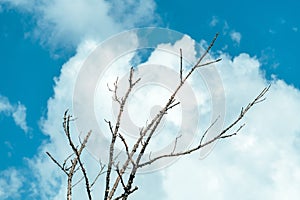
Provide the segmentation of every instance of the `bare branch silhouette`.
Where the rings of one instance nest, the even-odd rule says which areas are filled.
[[[133,89],[141,79],[133,80],[134,73],[134,69],[131,68],[128,80],[129,84],[127,89],[123,97],[118,96],[118,77],[111,88],[107,85],[109,91],[112,92],[112,98],[119,106],[117,118],[114,124],[110,121],[106,120],[111,137],[108,156],[108,162],[104,166],[100,161],[100,168],[99,172],[91,184],[88,177],[87,172],[82,161],[81,156],[91,134],[91,131],[87,133],[83,140],[77,148],[70,136],[69,123],[73,120],[67,109],[64,115],[63,126],[65,134],[73,153],[64,160],[62,165],[48,152],[46,152],[50,159],[68,176],[67,200],[72,200],[72,188],[85,179],[85,185],[88,198],[92,200],[91,190],[100,175],[105,174],[104,200],[121,199],[125,200],[134,192],[138,190],[138,186],[133,186],[138,170],[159,160],[170,157],[180,157],[198,151],[204,147],[219,140],[229,138],[238,134],[245,124],[239,125],[246,113],[255,105],[265,100],[264,96],[268,92],[270,85],[263,89],[256,98],[244,108],[242,108],[235,120],[212,138],[204,141],[207,136],[209,131],[215,126],[220,117],[215,119],[202,134],[198,143],[193,147],[189,147],[189,149],[181,151],[177,149],[177,142],[181,139],[181,135],[176,137],[173,148],[169,153],[151,158],[151,151],[148,160],[141,161],[145,157],[145,153],[154,135],[164,116],[175,107],[180,104],[175,98],[178,93],[189,78],[194,73],[196,69],[216,63],[221,62],[220,58],[213,60],[204,62],[204,60],[213,46],[218,36],[217,33],[205,51],[192,67],[183,74],[183,52],[180,48],[180,59],[179,82],[174,84],[178,84],[163,107],[151,120],[147,121],[144,127],[140,128],[138,138],[134,141],[131,147],[121,131],[122,119],[125,106]],[[123,152],[116,152],[116,142],[118,139],[123,145],[126,153],[124,161],[120,162],[119,155]],[[83,176],[72,187],[72,181],[74,174],[80,169]],[[116,192],[118,188],[121,189],[120,195]],[[70,161],[71,165],[67,166]],[[124,174],[127,169],[128,173]],[[112,175],[113,172],[117,174]]]
[[[90,188],[91,190],[92,185],[90,185],[86,169],[85,168],[81,159],[81,155],[86,146],[86,145],[91,134],[90,130],[84,138],[84,139],[80,144],[79,148],[75,146],[75,145],[71,137],[70,130],[70,121],[73,121],[72,116],[68,114],[68,110],[66,110],[64,114],[63,122],[63,126],[64,132],[68,140],[70,146],[73,152],[73,153],[66,158],[63,163],[63,165],[59,164],[59,163],[49,152],[45,152],[55,164],[66,174],[68,178],[67,183],[67,200],[71,200],[72,198],[72,188],[75,186],[84,179],[85,181],[87,195],[89,199],[90,200],[92,199],[91,193]],[[83,175],[83,177],[73,185],[72,186],[72,181],[75,173],[77,172],[80,167],[80,169]],[[70,164],[71,162],[71,167],[66,167],[66,164],[69,159],[71,159]],[[101,174],[104,168],[105,167],[101,168],[99,174]],[[79,167],[76,166],[79,164]]]

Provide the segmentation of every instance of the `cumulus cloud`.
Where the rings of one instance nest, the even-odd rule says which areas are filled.
[[[300,126],[297,120],[300,108],[300,93],[298,89],[288,85],[282,80],[273,79],[271,89],[267,96],[267,100],[253,108],[245,118],[246,126],[239,135],[218,143],[210,155],[203,160],[199,160],[199,154],[184,157],[169,167],[153,174],[143,175],[137,177],[140,188],[132,199],[172,199],[176,200],[199,197],[206,199],[299,199],[300,168],[299,148],[300,144]],[[9,3],[23,10],[26,6],[28,12],[34,12],[37,19],[37,26],[35,33],[44,42],[55,46],[67,44],[78,45],[76,54],[66,63],[62,67],[60,76],[55,79],[54,94],[48,101],[48,112],[46,117],[40,122],[44,133],[50,137],[49,142],[42,145],[39,154],[34,158],[28,161],[36,179],[32,187],[39,191],[38,195],[42,199],[65,199],[66,187],[66,180],[63,173],[45,155],[45,151],[51,152],[59,161],[63,161],[71,152],[67,145],[61,125],[62,116],[66,108],[71,108],[72,100],[76,79],[87,56],[95,49],[98,41],[127,27],[138,25],[152,18],[155,5],[152,1],[138,1],[136,5],[131,1],[88,1],[84,1],[56,0],[31,4],[29,1],[14,0]],[[251,101],[268,82],[264,77],[260,67],[260,63],[256,58],[244,53],[232,58],[225,53],[221,53],[222,61],[217,67],[222,78],[226,96],[226,113],[225,124],[230,123],[238,114],[241,108]],[[200,127],[204,130],[210,122],[210,107],[211,100],[205,91],[205,87],[196,81],[198,77],[192,77],[191,85],[198,86],[197,101],[201,106],[201,113],[208,115],[203,115]],[[2,97],[0,101],[0,112],[7,113],[13,116],[17,124],[24,128],[25,107],[21,105],[11,105],[8,100]],[[184,51],[184,56],[193,61],[197,53],[194,41],[187,38],[180,38],[181,40],[172,44],[161,44],[161,47],[177,49],[184,46],[188,49]],[[174,57],[154,51],[149,58],[148,62],[160,62],[166,65],[178,66],[178,57]],[[8,180],[14,180],[17,188],[9,188],[17,191],[22,185],[19,179],[15,179],[17,172],[13,171],[6,172],[5,179],[0,179],[1,189],[9,185]],[[86,167],[92,178],[96,175],[98,168],[97,163],[90,154],[84,154]],[[74,191],[74,198],[84,199],[84,185],[77,185]],[[70,128],[75,141],[80,132],[85,133],[87,128],[91,128],[87,119],[86,127],[78,131],[75,125]],[[233,41],[239,43],[241,39],[241,33],[234,31],[230,35]],[[133,54],[128,54],[119,62],[124,65],[129,64]],[[94,77],[93,73],[87,71],[91,79],[81,84],[88,89]],[[103,188],[103,176],[97,183],[93,192],[99,194],[98,188]],[[105,55],[110,56],[124,43],[117,48],[107,51]],[[126,67],[112,72],[122,74],[126,73]],[[107,80],[110,84],[115,80],[113,76],[109,76]],[[224,33],[230,29],[226,21],[225,22]],[[83,111],[74,116],[80,118],[85,115]],[[0,189],[0,197],[6,198],[5,194]],[[86,94],[83,89],[82,98],[86,98]],[[178,123],[177,119],[171,120],[174,124]],[[155,96],[145,96],[151,100]],[[134,109],[140,112],[144,109]],[[92,142],[98,142],[96,137]],[[134,14],[129,13],[134,9]],[[4,0],[0,2],[10,2]]]
[[[267,95],[266,101],[253,108],[245,118],[246,126],[239,135],[228,140],[219,142],[212,153],[204,160],[197,159],[197,154],[189,158],[184,158],[171,167],[165,170],[164,187],[167,191],[167,199],[178,199],[198,197],[205,199],[277,199],[285,198],[292,199],[298,199],[299,193],[296,189],[300,187],[300,171],[299,167],[300,162],[299,151],[298,149],[299,145],[300,127],[297,116],[300,109],[300,93],[298,89],[288,85],[284,81],[273,79],[271,89]],[[232,59],[227,55],[222,55],[223,60],[218,66],[222,77],[226,95],[227,124],[236,117],[241,107],[246,105],[258,92],[259,88],[265,87],[267,83],[260,70],[260,64],[256,58],[251,57],[247,54],[242,54]],[[188,188],[188,191],[182,188]]]
[[[28,125],[27,127],[26,116],[26,107],[22,104],[19,101],[17,105],[14,105],[9,102],[8,98],[0,95],[0,113],[3,113],[9,116],[12,116],[17,126],[19,126],[23,131],[27,133],[29,129]]]
[[[199,160],[199,154],[185,157],[169,167],[148,176],[138,176],[137,182],[141,184],[140,190],[132,199],[149,199],[158,198],[173,199],[194,198],[198,196],[208,199],[240,199],[245,198],[245,193],[251,199],[280,199],[288,195],[289,199],[297,199],[300,179],[300,171],[298,167],[300,163],[299,153],[297,149],[300,145],[300,126],[297,122],[297,113],[300,109],[300,91],[281,80],[274,79],[266,101],[255,106],[245,118],[246,126],[239,135],[218,143],[210,155],[203,160]],[[226,113],[225,124],[230,123],[237,115],[242,107],[252,100],[268,83],[260,69],[260,63],[256,58],[244,53],[232,58],[227,54],[221,53],[223,60],[217,67],[222,78],[226,96]],[[85,58],[96,45],[95,41],[81,44],[76,55],[67,63],[63,66],[60,77],[56,79],[55,94],[48,102],[48,116],[42,123],[44,132],[50,136],[51,142],[43,147],[43,153],[46,149],[51,152],[62,161],[70,152],[66,146],[62,131],[59,125],[61,121],[60,117],[66,108],[72,104],[72,98],[71,93],[74,89],[75,79]],[[44,199],[51,197],[58,199],[63,197],[65,193],[65,182],[58,170],[43,154],[30,162],[37,173],[39,180],[38,185],[44,193]],[[188,38],[183,38],[173,44],[161,44],[160,48],[177,49],[181,47],[186,47],[185,55],[192,61],[196,57],[195,42]],[[176,66],[179,57],[173,57],[158,51],[153,51],[150,56],[148,62],[156,63],[162,61],[163,65]],[[198,95],[207,100],[197,101],[204,107],[210,107],[209,95],[203,94],[205,90],[200,89]],[[94,160],[88,154],[88,168],[92,174],[98,170]],[[118,66],[129,64],[133,55],[131,54],[118,62]],[[153,196],[145,196],[146,191],[154,189],[160,190]],[[210,114],[203,110],[204,116],[202,120],[209,123]],[[76,195],[85,191],[83,187],[74,191]],[[127,70],[121,69],[112,72],[124,74]],[[111,76],[106,81],[112,83],[115,79]],[[199,128],[205,129],[207,124],[201,124]],[[148,182],[142,180],[147,180],[150,176],[155,178]],[[75,127],[72,131],[74,135],[78,134]],[[198,77],[194,77],[191,81],[196,81]],[[101,187],[100,182],[104,180],[99,180],[99,187]]]
[[[30,31],[34,37],[41,41],[41,43],[55,50],[68,47],[76,48],[78,44],[86,39],[93,39],[100,41],[125,29],[155,23],[157,16],[155,13],[155,2],[152,0],[147,1],[145,0],[133,1],[115,0],[113,1],[97,0],[88,1],[82,0],[73,1],[69,0],[53,0],[49,1],[45,0],[39,1],[15,0],[1,0],[0,3],[7,5],[11,8],[17,8],[32,14],[36,22],[36,26],[34,31]]]
[[[48,108],[47,119],[41,119],[41,126],[44,133],[50,136],[50,144],[45,144],[41,147],[43,152],[48,151],[52,153],[58,160],[63,160],[65,156],[70,153],[70,149],[65,144],[64,134],[60,125],[62,123],[61,119],[65,110],[71,106],[71,95],[75,78],[83,59],[81,56],[86,55],[87,52],[82,52],[79,50],[76,57],[70,59],[68,63],[64,64],[62,68],[60,77],[55,79],[56,85],[54,89],[55,95],[48,100]],[[66,187],[63,174],[56,167],[42,152],[35,158],[28,161],[31,170],[37,172],[32,175],[36,178],[36,182],[32,185],[39,190],[39,199],[62,199],[65,197]],[[69,65],[73,65],[73,69],[70,69]]]
[[[97,44],[95,41],[86,41],[79,46],[77,50],[77,54],[66,63],[63,66],[59,77],[55,79],[56,84],[54,89],[55,93],[53,97],[48,100],[48,109],[47,118],[43,119],[41,123],[42,127],[44,133],[50,136],[50,143],[46,144],[42,147],[42,152],[47,151],[51,152],[58,160],[63,160],[71,153],[69,147],[65,145],[64,133],[59,124],[61,124],[61,117],[67,108],[77,103],[86,103],[80,105],[82,109],[77,112],[76,115],[81,120],[91,115],[91,113],[86,113],[83,105],[87,105],[85,99],[91,97],[89,87],[95,82],[95,87],[99,77],[94,72],[104,64],[105,64],[104,57],[99,57],[93,60],[92,67],[86,71],[81,68],[87,57],[95,48]],[[34,187],[40,188],[42,199],[47,199],[51,198],[56,199],[61,199],[65,196],[66,188],[66,181],[57,167],[42,153],[34,159],[29,161],[29,163],[33,170],[37,172],[36,176],[38,184]],[[128,66],[133,55],[132,54],[124,58],[121,63],[121,68],[114,69],[110,72],[105,74],[105,89],[100,91],[108,98],[100,100],[98,106],[108,105],[110,108],[109,101],[111,104],[111,94],[107,89],[106,83],[114,83],[117,74],[121,76],[128,72]],[[76,127],[75,123],[71,130],[75,141],[77,141],[77,137],[79,133],[92,129],[93,131],[91,143],[96,143],[98,150],[100,144],[96,142],[104,138],[97,137],[98,129],[85,120],[86,124],[83,126]],[[73,94],[78,75],[80,73],[87,73],[88,79],[83,82],[80,82],[83,87],[78,100],[77,98],[73,103]],[[91,173],[91,177],[95,177],[98,169],[97,163],[90,154],[85,155],[87,167]],[[114,44],[117,46],[112,45],[111,49],[106,49],[105,55],[115,57],[114,54],[118,54],[118,49],[124,49],[133,48],[128,46],[117,43]],[[74,190],[74,197],[78,196],[81,199],[85,199],[79,194],[84,194],[84,187],[79,187],[79,189]],[[100,179],[94,187],[102,188],[102,183],[104,180]],[[101,121],[102,122],[106,112],[104,111],[100,113]],[[96,194],[100,196],[103,191],[95,190]],[[106,160],[106,157],[101,154],[101,159]],[[110,117],[111,112],[105,117]],[[72,107],[69,112],[73,112]]]
[[[103,40],[113,34],[129,28],[151,24],[155,24],[157,16],[154,12],[155,8],[155,4],[153,0],[147,1],[143,0],[137,1],[114,1],[94,0],[89,2],[81,0],[77,1],[61,0],[44,1],[2,0],[0,2],[5,9],[12,9],[16,8],[32,15],[36,25],[27,35],[31,34],[40,40],[42,44],[55,50],[61,48],[66,49],[69,47],[73,47],[77,49],[77,54],[61,67],[61,75],[55,79],[54,96],[48,100],[48,110],[47,117],[41,120],[41,126],[44,133],[50,136],[50,143],[43,145],[42,149],[52,152],[57,159],[64,159],[69,155],[70,151],[66,145],[61,127],[61,117],[65,110],[72,105],[72,93],[77,74],[80,68],[87,56],[95,47],[98,42]],[[41,199],[62,199],[65,195],[66,183],[62,175],[48,158],[42,153],[28,162],[36,176],[37,184],[33,183],[31,187],[40,189],[41,193],[39,195]],[[21,105],[16,106],[14,112],[10,112],[13,108],[8,104],[3,104],[3,109],[11,115],[12,115],[18,125],[24,128],[26,124],[22,122],[26,115],[24,115],[25,107]],[[87,163],[91,163],[87,168],[93,168],[92,172],[97,172],[93,169],[98,168],[93,160]],[[80,196],[84,192],[84,188],[75,191],[74,195]],[[72,131],[76,140],[77,138],[77,131],[75,127]],[[117,49],[111,49],[113,53]],[[95,187],[101,187],[96,185]]]

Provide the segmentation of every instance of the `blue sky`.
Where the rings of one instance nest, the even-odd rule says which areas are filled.
[[[163,1],[146,1],[140,0],[135,2],[123,0],[110,1],[96,0],[89,3],[84,1],[59,1],[41,2],[21,0],[0,0],[0,58],[1,62],[0,85],[0,141],[1,145],[0,186],[15,184],[9,191],[3,194],[9,188],[0,189],[0,199],[59,199],[59,194],[52,191],[39,193],[35,190],[48,188],[37,187],[47,178],[37,178],[35,167],[47,165],[42,156],[45,144],[55,149],[55,144],[51,146],[57,138],[52,134],[61,128],[62,113],[53,111],[56,105],[68,108],[68,101],[59,105],[56,92],[65,84],[69,84],[67,71],[74,62],[89,51],[87,43],[91,41],[98,43],[121,31],[137,27],[151,26],[166,27],[188,35],[198,42],[202,40],[210,41],[217,31],[221,34],[213,50],[221,50],[224,57],[224,63],[234,67],[236,63],[260,63],[259,71],[258,78],[250,73],[236,79],[242,86],[245,80],[253,81],[254,86],[258,82],[274,82],[274,99],[269,110],[263,110],[252,116],[260,119],[263,114],[269,119],[265,126],[263,130],[256,129],[261,135],[265,130],[272,130],[272,125],[277,124],[282,132],[274,133],[274,146],[283,134],[291,135],[289,142],[298,148],[285,150],[292,155],[286,161],[294,160],[292,167],[296,174],[300,173],[299,151],[300,143],[299,117],[294,113],[299,113],[300,101],[299,97],[300,81],[299,77],[300,71],[298,63],[300,39],[300,19],[299,10],[300,4],[297,0],[275,1],[183,1],[175,0],[171,2]],[[154,198],[173,199],[168,183],[181,181],[173,178],[183,166],[182,162],[164,173],[165,180],[158,174],[153,175],[150,182],[160,181],[161,189]],[[236,153],[234,148],[225,153],[227,146],[220,145],[219,150],[201,164],[213,168],[218,160],[227,166],[220,156],[214,160],[219,152],[224,157],[230,157],[229,153]],[[300,186],[295,177],[295,182],[291,181],[290,190],[280,191],[278,196],[289,193],[292,200],[300,193],[294,190]],[[244,139],[251,142],[261,139],[259,144],[263,146],[266,139],[254,134],[249,138],[240,138],[236,140],[240,142]],[[220,193],[225,195],[214,199],[235,199],[235,197],[229,198],[231,190],[224,186]],[[235,76],[235,72],[224,71],[224,87],[234,84],[225,74]],[[234,102],[228,108],[240,107],[240,103],[235,105],[234,95],[229,89],[227,102]],[[269,116],[274,115],[280,116],[281,113],[272,113],[272,107],[288,106],[281,108],[285,119]],[[265,171],[259,169],[259,164],[250,169],[255,178]],[[238,154],[236,163],[248,164],[242,155]],[[277,177],[284,176],[288,167],[283,166]],[[265,190],[280,190],[277,182]],[[260,200],[271,194],[262,190],[266,196],[250,196]],[[251,179],[256,187],[260,186],[261,181]],[[267,152],[265,161],[274,158]],[[194,167],[194,161],[186,160],[184,161]],[[259,91],[262,87],[250,88],[251,91]],[[283,179],[278,178],[279,183],[287,185]],[[77,11],[82,12],[81,18],[77,18]],[[215,179],[221,187],[223,180]],[[243,103],[248,103],[248,99],[242,97]],[[247,89],[240,86],[241,94]],[[242,191],[252,191],[245,186]],[[50,126],[58,126],[52,130]],[[253,119],[249,117],[250,125]],[[278,158],[278,162],[285,162]],[[215,172],[208,170],[208,174]],[[43,171],[38,175],[43,176]]]

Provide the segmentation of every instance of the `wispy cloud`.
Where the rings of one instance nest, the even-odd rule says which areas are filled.
[[[15,110],[12,114],[13,117],[16,124],[22,129],[26,132],[28,132],[28,127],[26,121],[26,107],[23,105],[19,103],[18,104]]]
[[[230,36],[233,42],[234,42],[239,45],[242,37],[241,33],[236,31],[231,31]]]
[[[8,98],[0,95],[0,114],[3,113],[9,116],[12,116],[17,126],[19,126],[23,131],[27,133],[29,129],[26,122],[26,107],[22,104],[19,101],[17,105],[16,105],[9,102]]]
[[[211,26],[209,27],[214,27],[218,26],[221,30],[222,28],[222,34],[225,36],[229,36],[232,41],[233,41],[235,45],[240,45],[240,43],[242,38],[242,34],[239,32],[230,27],[229,23],[228,21],[223,19],[219,19],[217,16],[213,16],[209,24]]]
[[[211,27],[215,27],[218,23],[219,21],[218,17],[214,16],[213,16],[209,24]]]
[[[23,185],[24,177],[20,173],[18,170],[11,168],[0,172],[0,198],[4,200],[9,199],[20,199],[21,195],[21,189]]]

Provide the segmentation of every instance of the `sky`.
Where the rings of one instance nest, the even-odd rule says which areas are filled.
[[[136,127],[141,126],[155,110],[154,105],[162,105],[171,88],[168,81],[173,79],[174,66],[178,63],[178,56],[173,56],[182,48],[185,59],[184,72],[188,70],[189,66],[209,43],[218,31],[219,35],[210,55],[213,58],[222,58],[221,62],[213,66],[215,77],[222,83],[212,87],[203,70],[201,77],[194,75],[188,83],[192,90],[186,89],[188,99],[181,95],[182,106],[169,113],[165,122],[151,148],[158,149],[166,146],[175,139],[172,134],[180,129],[203,132],[207,127],[215,114],[220,115],[225,127],[236,118],[242,106],[246,106],[265,86],[272,84],[265,101],[253,107],[243,121],[246,125],[237,136],[218,142],[207,157],[199,159],[199,153],[184,157],[170,164],[153,168],[138,176],[136,184],[140,186],[138,191],[133,194],[132,199],[236,199],[298,199],[300,192],[300,120],[298,116],[300,109],[300,86],[298,56],[300,41],[300,27],[299,2],[295,0],[277,1],[198,1],[189,1],[119,0],[106,1],[102,0],[83,1],[55,0],[48,1],[8,0],[0,0],[0,141],[1,145],[0,186],[0,199],[64,199],[66,195],[66,177],[52,162],[44,152],[49,151],[59,160],[63,161],[70,152],[63,133],[62,124],[63,114],[66,109],[70,109],[83,124],[77,125],[80,133],[91,129],[95,132],[107,132],[107,127],[102,119],[112,118],[115,107],[111,102],[111,94],[107,91],[106,84],[113,85],[116,76],[125,77],[130,64],[135,63],[139,75],[146,77],[145,86],[139,88],[130,100],[128,115]],[[98,165],[94,158],[99,159],[99,135],[93,134],[93,143],[88,148],[89,153],[84,155],[91,177],[97,173]],[[137,28],[156,27],[165,29],[154,29],[160,34],[147,38],[148,35],[135,35]],[[95,67],[85,71],[88,61],[98,67],[111,58],[115,59],[101,75]],[[127,50],[139,48],[145,40],[154,46],[148,51],[136,53]],[[74,199],[86,199],[83,194],[84,188],[80,184],[74,188]],[[89,97],[101,99],[101,103],[91,105],[94,110],[88,111],[85,101]],[[103,193],[103,179],[100,178],[93,191],[94,196]],[[165,77],[160,68],[146,68],[150,66],[169,66],[172,72]],[[99,130],[87,120],[93,112],[100,114],[95,117]],[[219,89],[223,95],[221,101],[216,102],[214,89]],[[93,94],[89,93],[92,80],[97,91]],[[98,51],[104,53],[93,60],[93,53]],[[74,124],[72,130],[76,139],[78,134]],[[195,114],[194,109],[201,115],[201,123]],[[148,80],[158,82],[149,86]],[[124,122],[124,129],[128,128],[129,122]],[[147,74],[153,75],[156,79],[150,79]],[[127,39],[115,40],[119,36]],[[196,135],[191,144],[198,140]],[[215,101],[218,108],[212,106]],[[83,103],[76,108],[78,102]],[[105,49],[105,43],[110,45]]]

